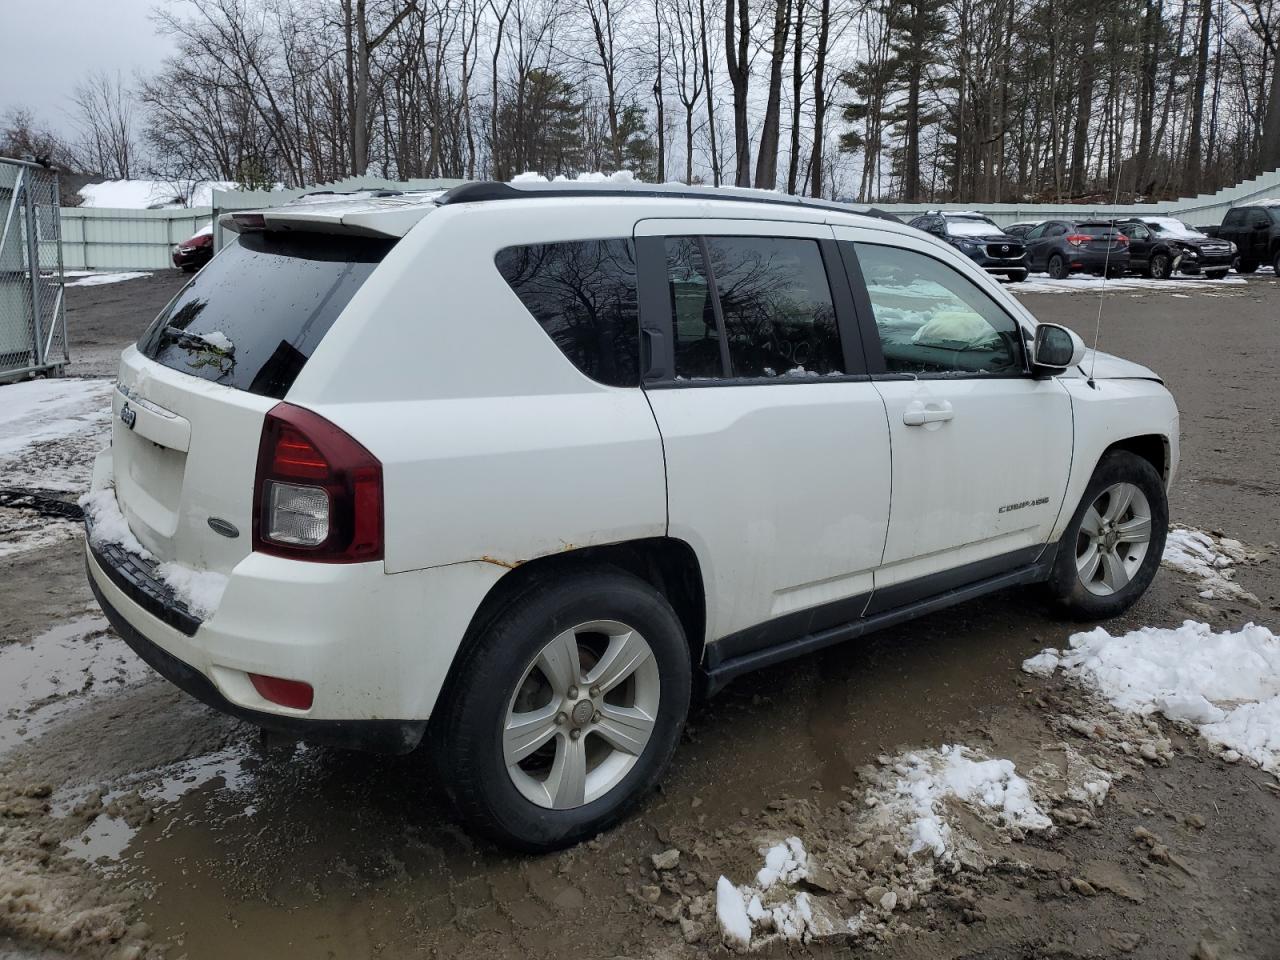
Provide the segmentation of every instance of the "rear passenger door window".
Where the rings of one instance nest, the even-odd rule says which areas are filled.
[[[639,330],[636,270],[633,242],[628,239],[595,239],[508,247],[498,252],[495,261],[498,271],[554,343],[581,372],[599,383],[620,387],[639,385]]]
[[[887,373],[922,375],[1021,375],[1025,370],[1019,325],[973,282],[943,262],[916,250],[857,242],[855,249],[865,284]]]
[[[672,312],[676,379],[749,379],[800,378],[844,375],[846,368],[833,298],[819,241],[805,238],[738,236],[666,237],[667,276]]]

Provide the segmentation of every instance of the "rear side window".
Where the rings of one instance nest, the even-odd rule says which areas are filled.
[[[671,237],[666,242],[675,335],[675,365],[677,378],[741,378],[746,379],[838,375],[846,372],[835,312],[820,247],[815,239],[711,236],[703,238]]]
[[[494,262],[502,276],[554,343],[581,372],[599,383],[621,387],[639,385],[639,328],[636,270],[632,241],[625,239],[604,239],[508,247],[498,252]]]
[[[1223,223],[1224,226],[1243,226],[1246,222],[1246,208],[1235,208],[1228,210]]]
[[[267,397],[283,398],[314,350],[347,304],[395,242],[304,234],[247,233],[223,250],[169,303],[139,340],[139,350],[169,368]]]

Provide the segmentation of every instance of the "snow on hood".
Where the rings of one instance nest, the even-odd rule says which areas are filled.
[[[1087,351],[1079,367],[1083,376],[1088,377],[1091,372],[1096,379],[1146,379],[1163,383],[1162,378],[1148,367],[1101,351],[1097,351],[1096,366],[1093,360],[1093,351]]]

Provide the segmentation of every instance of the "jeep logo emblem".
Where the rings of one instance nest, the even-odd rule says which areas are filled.
[[[122,407],[119,414],[120,419],[129,429],[133,430],[136,422],[136,411],[132,409],[127,402]]]

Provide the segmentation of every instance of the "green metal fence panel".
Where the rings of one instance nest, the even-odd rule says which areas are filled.
[[[174,245],[186,239],[210,222],[213,208],[206,206],[163,210],[147,210],[104,208],[62,208],[64,257],[67,270],[150,270],[172,268],[171,253]]]

